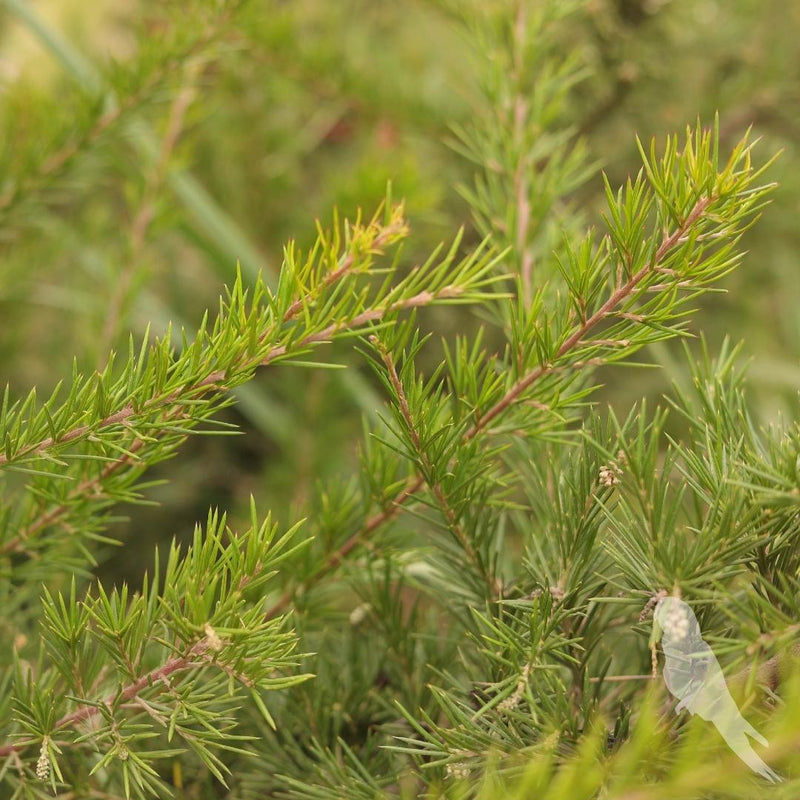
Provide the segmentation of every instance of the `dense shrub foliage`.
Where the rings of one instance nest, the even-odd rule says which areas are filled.
[[[3,283],[0,550],[0,796],[12,798],[481,798],[622,799],[791,797],[799,746],[800,430],[796,424],[800,332],[796,325],[796,118],[792,114],[800,16],[782,3],[578,0],[406,0],[400,3],[225,0],[36,3],[1,1],[0,238]],[[689,605],[714,659],[676,688],[680,670],[668,646],[689,622],[663,616],[668,597]],[[769,745],[732,745],[732,707]],[[708,701],[711,674],[728,680],[727,717]]]

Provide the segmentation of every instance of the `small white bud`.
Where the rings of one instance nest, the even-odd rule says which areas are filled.
[[[36,766],[35,772],[38,779],[43,782],[49,781],[50,773],[50,762],[48,750],[49,736],[45,736],[43,739],[38,760]]]
[[[624,473],[615,462],[610,462],[612,463],[601,466],[599,470],[599,481],[601,485],[608,487],[616,486],[619,482],[619,477]]]
[[[350,613],[349,620],[350,624],[355,627],[361,624],[371,610],[371,607],[369,603],[363,603],[357,607]]]
[[[223,647],[223,642],[209,623],[205,623],[204,630],[206,637],[206,643],[209,649],[215,652],[221,651]]]
[[[464,764],[460,762],[451,762],[446,765],[446,772],[448,777],[459,779],[465,779],[469,778],[470,772],[469,768]]]

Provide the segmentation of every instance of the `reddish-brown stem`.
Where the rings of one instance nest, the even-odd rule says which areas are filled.
[[[450,529],[472,564],[482,573],[483,569],[478,555],[457,519],[456,515],[440,483],[432,478],[434,469],[429,457],[423,445],[411,412],[402,382],[399,377],[392,356],[376,337],[370,338],[378,348],[389,375],[390,382],[398,399],[399,406],[413,445],[421,462],[423,478],[427,474],[426,481],[436,499]]]
[[[349,320],[331,324],[322,330],[307,336],[298,343],[299,348],[329,340],[338,333],[378,320],[391,311],[421,306],[437,300],[456,297],[462,290],[458,287],[444,287],[436,293],[424,292],[381,308],[370,309]],[[125,456],[107,465],[97,477],[84,481],[70,493],[68,499],[42,514],[23,531],[0,547],[0,554],[25,550],[24,543],[30,535],[55,522],[68,511],[70,499],[92,493],[96,494],[110,474],[133,462],[132,456]],[[216,389],[224,390],[225,372],[218,369],[191,387],[186,387],[160,398],[154,398],[138,412],[152,412],[160,407],[168,407],[178,401],[181,395],[202,393]],[[92,432],[116,424],[124,424],[137,414],[130,405],[91,426],[81,426],[66,433],[57,442],[68,443]],[[369,245],[370,252],[379,252],[394,236],[402,231],[403,222],[396,222],[379,230]],[[323,279],[324,286],[328,287],[351,271],[357,257],[352,249],[341,261],[340,265]],[[18,452],[17,457],[40,453],[56,444],[51,437]],[[284,324],[297,316],[310,299],[306,297],[292,303],[282,317]],[[258,362],[258,366],[265,366],[286,353],[286,346],[277,346]],[[133,454],[144,446],[144,441],[137,437],[128,449]],[[275,332],[277,327],[272,327],[261,336],[262,340]],[[5,454],[0,453],[0,465],[7,461]]]
[[[369,248],[370,252],[382,253],[381,248],[390,242],[391,238],[405,231],[405,225],[401,221],[385,227],[375,236]],[[356,260],[356,254],[354,250],[350,250],[335,270],[326,275],[321,284],[321,288],[327,288],[350,272]],[[284,323],[296,317],[307,303],[309,298],[307,296],[296,299],[288,308],[283,318]]]
[[[324,564],[311,576],[302,583],[302,587],[306,589],[315,584],[332,571],[349,556],[352,551],[369,540],[371,534],[399,512],[407,500],[424,486],[424,478],[417,476],[409,481],[408,485],[395,496],[385,508],[368,519],[364,526],[346,540],[339,548],[329,555]],[[269,620],[274,618],[285,611],[291,603],[296,593],[297,587],[285,591],[265,613],[265,619]]]
[[[522,291],[522,296],[526,303],[530,302],[532,291],[532,281],[533,259],[528,240],[530,225],[531,206],[529,194],[530,188],[527,173],[527,155],[522,147],[529,101],[521,92],[521,88],[527,19],[527,6],[523,1],[518,8],[514,29],[514,70],[518,88],[513,107],[513,132],[519,159],[512,179],[514,191],[515,209],[515,247],[519,261]]]
[[[0,198],[0,212],[4,211],[21,197],[44,186],[73,160],[82,150],[95,142],[126,113],[133,109],[148,96],[151,91],[173,71],[179,68],[215,39],[230,19],[233,9],[229,8],[221,13],[215,26],[209,28],[183,52],[172,58],[152,74],[140,88],[131,95],[123,99],[120,104],[101,115],[90,130],[81,137],[66,144],[43,163],[36,174],[27,181],[23,181]]]
[[[42,453],[57,444],[67,444],[91,433],[118,424],[123,424],[135,416],[174,404],[183,395],[191,395],[193,399],[200,393],[214,389],[223,390],[226,376],[225,370],[217,370],[191,386],[181,388],[161,397],[151,398],[137,413],[131,404],[90,426],[79,426],[65,433],[56,440],[51,437],[30,445],[15,454],[15,459]],[[423,306],[440,299],[454,298],[462,292],[461,286],[447,286],[434,293],[425,291],[409,298],[397,301],[382,308],[369,309],[348,320],[331,324],[322,330],[304,337],[295,345],[299,350],[308,345],[329,341],[336,334],[379,320],[393,311]],[[250,366],[266,366],[288,351],[285,345],[273,347],[257,364],[248,364],[242,361],[238,366],[244,369]],[[5,453],[0,453],[0,466],[10,461]]]
[[[619,285],[602,306],[572,333],[561,345],[557,351],[556,358],[560,358],[576,347],[591,330],[610,315],[617,306],[631,294],[647,275],[653,272],[663,258],[677,243],[684,234],[701,216],[713,198],[707,197],[698,201],[682,225],[662,241],[651,262],[643,267],[623,284]],[[554,370],[554,364],[545,364],[538,367],[515,384],[497,403],[478,419],[465,436],[466,441],[471,440],[494,419],[511,405],[518,396],[544,375]]]
[[[107,696],[102,702],[103,706],[110,708],[117,702],[127,702],[134,698],[145,689],[167,678],[173,673],[198,666],[197,662],[193,661],[191,657],[202,654],[207,648],[206,640],[204,639],[195,644],[185,656],[177,656],[149,672],[124,688]],[[100,713],[101,707],[97,705],[83,705],[58,719],[53,727],[53,732],[90,720]],[[19,751],[38,742],[35,738],[0,747],[0,758]]]
[[[218,649],[208,633],[205,637],[197,642],[183,656],[174,656],[160,666],[155,668],[122,689],[109,694],[100,704],[84,705],[65,715],[55,722],[52,732],[67,728],[89,720],[100,714],[102,706],[110,709],[116,704],[121,705],[136,699],[141,692],[161,682],[168,686],[166,679],[174,673],[211,663],[208,659],[208,652]],[[32,738],[0,747],[0,758],[16,753],[27,747],[38,743],[37,739]],[[239,672],[220,662],[214,661],[214,665],[239,680],[247,686],[252,686],[252,681]]]
[[[102,495],[102,488],[106,479],[124,466],[134,463],[136,452],[143,447],[145,441],[137,438],[127,449],[130,454],[108,463],[96,477],[82,481],[74,490],[70,492],[65,501],[41,514],[24,529],[18,532],[16,536],[0,546],[0,555],[10,552],[16,552],[24,548],[24,542],[32,535],[55,522],[69,510],[71,501],[78,498],[95,497]]]
[[[568,337],[558,349],[556,356],[560,358],[579,344],[588,332],[614,311],[615,307],[631,294],[647,275],[652,271],[712,202],[712,198],[704,198],[697,203],[681,227],[663,240],[651,262],[617,288],[603,305]],[[406,501],[424,485],[424,479],[418,476],[408,482],[383,511],[369,519],[364,527],[346,541],[339,549],[329,556],[324,565],[305,582],[306,587],[317,581],[344,560],[355,548],[364,544],[375,530],[397,513]],[[110,708],[116,701],[129,702],[146,688],[176,672],[198,666],[191,657],[202,653],[207,647],[206,640],[201,640],[192,647],[186,655],[173,658],[104,700],[103,704]],[[455,287],[448,287],[435,296],[425,292],[382,309],[368,310],[346,323],[335,323],[301,341],[300,346],[325,340],[342,329],[352,328],[380,318],[394,308],[406,308],[428,303],[436,297],[453,296],[460,291]],[[512,386],[502,399],[477,420],[464,436],[465,442],[473,438],[493,420],[511,406],[518,396],[543,375],[558,368],[551,364],[541,365]],[[59,719],[54,726],[55,731],[91,719],[100,713],[100,707],[84,705]],[[133,415],[133,407],[127,407],[104,419],[97,427],[123,423]],[[294,592],[287,591],[266,613],[267,618],[273,618],[292,602]],[[0,747],[0,757],[12,754],[37,742],[32,739]],[[184,392],[213,387],[224,378],[223,374],[218,377],[210,376]],[[82,426],[64,435],[59,442],[73,441],[90,432],[89,426]],[[51,438],[27,449],[24,453],[41,452],[54,444]],[[266,364],[286,352],[280,347],[274,349],[259,363]],[[157,402],[164,404],[176,401],[178,393],[174,392]],[[8,460],[0,454],[0,463]]]

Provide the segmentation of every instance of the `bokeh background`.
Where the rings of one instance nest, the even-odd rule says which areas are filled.
[[[149,322],[153,334],[196,328],[206,307],[212,312],[240,262],[246,278],[261,269],[268,280],[278,273],[285,243],[312,244],[317,220],[330,225],[334,206],[342,216],[373,212],[391,182],[394,198],[404,197],[413,232],[402,258],[410,266],[466,225],[465,248],[477,242],[468,206],[456,188],[473,180],[474,167],[448,145],[451,127],[470,118],[479,102],[477,55],[458,19],[458,4],[428,0],[251,0],[228,12],[220,3],[197,0],[0,0],[0,377],[17,397],[36,385],[42,396],[71,375],[73,358],[85,373],[105,364],[110,348],[126,349],[130,332],[138,342]],[[766,425],[793,414],[800,382],[800,268],[800,153],[800,4],[776,0],[586,0],[570,19],[569,39],[588,70],[568,101],[569,120],[615,186],[639,169],[635,135],[646,141],[720,114],[723,145],[730,148],[752,124],[763,160],[782,150],[768,177],[781,183],[758,225],[746,234],[746,264],[724,280],[724,292],[705,298],[692,323],[714,352],[725,336],[744,341],[754,410]],[[176,457],[150,471],[149,505],[125,507],[109,533],[137,547],[109,548],[100,569],[106,577],[137,583],[158,539],[187,537],[213,504],[239,518],[251,493],[286,526],[313,509],[318,483],[356,471],[363,415],[375,415],[382,405],[381,391],[350,342],[318,350],[316,358],[349,365],[347,371],[273,367],[237,392],[238,403],[221,417],[239,427],[239,436],[193,436]],[[650,348],[638,358],[661,368],[610,370],[596,399],[624,410],[644,396],[655,401],[688,371],[679,343]],[[421,324],[443,336],[475,326],[474,310],[449,307],[423,312]],[[604,189],[599,172],[570,198],[592,224],[600,224]]]

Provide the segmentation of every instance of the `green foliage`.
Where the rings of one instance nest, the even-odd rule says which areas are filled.
[[[789,797],[796,782],[800,541],[797,424],[765,423],[734,347],[703,314],[743,261],[745,237],[771,198],[772,139],[765,145],[699,103],[681,115],[699,120],[681,136],[626,135],[636,167],[604,143],[603,116],[619,124],[635,80],[635,48],[661,55],[682,40],[669,26],[687,12],[652,3],[513,2],[423,3],[388,9],[365,3],[137,2],[119,38],[129,56],[96,59],[26,2],[3,0],[2,8],[52,55],[63,75],[12,80],[0,106],[0,229],[9,320],[1,344],[8,379],[0,409],[0,591],[4,648],[0,653],[0,794],[13,798],[508,798]],[[732,753],[707,718],[676,715],[660,672],[651,611],[668,594],[689,601],[744,713],[770,741],[764,756],[788,783],[769,786]],[[673,384],[664,400],[633,378],[617,397],[602,384],[632,374],[636,356],[662,363]],[[207,520],[187,537],[193,514],[163,486],[190,487]],[[337,201],[330,229],[302,222]],[[200,480],[223,475],[221,497]],[[710,331],[692,348],[698,320]],[[466,208],[447,193],[457,183]],[[391,47],[374,46],[391,29]]]
[[[294,528],[276,540],[277,527],[268,520],[260,524],[252,504],[253,527],[239,536],[226,531],[225,518],[210,512],[206,530],[196,527],[193,544],[183,556],[173,543],[162,582],[157,559],[151,580],[145,575],[141,591],[130,597],[127,586],[107,592],[100,583],[78,601],[73,577],[68,598],[51,595],[45,586],[42,607],[42,653],[37,666],[16,659],[11,693],[11,715],[19,728],[11,734],[21,738],[6,755],[42,743],[35,776],[55,784],[89,787],[94,773],[119,772],[126,794],[160,794],[164,788],[154,764],[183,752],[183,748],[154,749],[151,744],[165,733],[167,745],[177,736],[223,784],[228,769],[215,751],[246,752],[234,744],[250,738],[235,734],[235,710],[242,697],[250,698],[274,726],[259,693],[284,688],[313,676],[286,672],[296,664],[296,637],[278,620],[265,623],[258,601],[280,562],[290,554]],[[27,794],[33,775],[29,766],[10,778],[9,786]],[[65,755],[79,750],[96,753],[83,761]],[[213,673],[198,681],[197,672]],[[70,731],[71,741],[65,740],[62,731]]]

